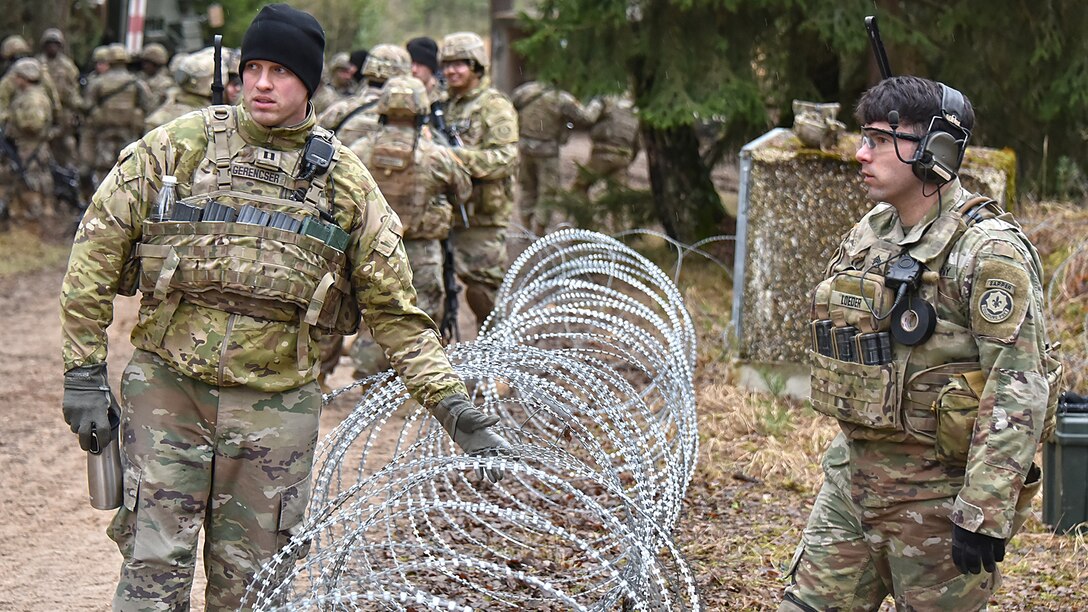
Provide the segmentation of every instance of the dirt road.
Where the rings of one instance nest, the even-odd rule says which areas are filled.
[[[113,512],[96,511],[88,504],[85,456],[61,415],[62,381],[58,298],[63,269],[58,268],[0,281],[0,349],[0,404],[2,408],[0,447],[0,542],[0,610],[108,610],[121,558],[114,545],[104,533]],[[132,350],[124,340],[136,317],[133,299],[119,299],[111,335],[110,374],[115,384]]]

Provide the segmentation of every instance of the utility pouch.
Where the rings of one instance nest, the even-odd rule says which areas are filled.
[[[856,269],[836,273],[833,277],[822,282],[817,286],[814,298],[814,319],[832,319],[837,327],[854,326],[861,333],[885,331],[889,328],[890,320],[889,316],[894,300],[894,293],[886,287],[884,277],[874,273],[864,274]]]
[[[810,351],[812,363],[811,378],[811,402],[816,411],[841,421],[877,430],[901,430],[900,391],[895,362],[877,365],[846,362]]]
[[[957,467],[965,467],[978,414],[981,391],[985,383],[981,369],[953,375],[948,384],[942,387],[933,406],[936,422],[935,443],[937,459],[946,465]]]

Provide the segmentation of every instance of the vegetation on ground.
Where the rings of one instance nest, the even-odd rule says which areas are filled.
[[[734,384],[735,366],[727,347],[732,287],[729,278],[717,264],[691,254],[685,258],[678,279],[699,336],[696,382],[700,442],[699,461],[675,536],[692,567],[707,610],[745,610],[776,609],[786,582],[786,573],[822,477],[818,462],[838,428],[832,421],[814,412],[805,402],[782,396],[745,391]],[[1044,262],[1051,305],[1052,337],[1063,342],[1063,357],[1075,372],[1067,368],[1067,386],[1085,393],[1088,323],[1088,208],[1066,204],[1027,205],[1018,218],[1037,245]],[[1002,567],[1004,582],[990,602],[990,610],[1067,610],[1088,608],[1088,594],[1082,586],[1088,578],[1088,545],[1083,534],[1055,535],[1041,521],[1042,498],[1034,499],[1035,515],[1011,543]],[[675,269],[674,252],[658,239],[642,238],[631,244],[667,270]]]

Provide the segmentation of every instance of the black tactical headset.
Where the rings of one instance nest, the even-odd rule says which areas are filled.
[[[939,115],[932,117],[927,132],[923,135],[913,158],[909,160],[915,175],[926,184],[944,185],[955,178],[962,162],[971,132],[961,124],[967,110],[965,100],[960,91],[938,82],[941,88],[941,110]]]

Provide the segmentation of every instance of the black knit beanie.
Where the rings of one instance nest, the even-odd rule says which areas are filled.
[[[264,60],[274,62],[288,68],[303,82],[311,97],[319,84],[323,67],[325,36],[320,24],[312,15],[284,4],[271,4],[262,8],[245,32],[241,47],[241,67],[251,60]],[[242,69],[243,79],[246,72]]]
[[[427,37],[419,37],[409,40],[406,46],[412,61],[428,67],[434,73],[438,73],[438,46],[435,40]]]

